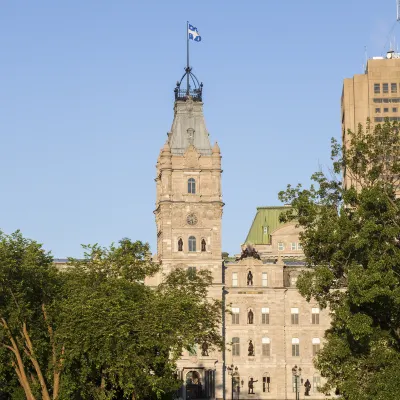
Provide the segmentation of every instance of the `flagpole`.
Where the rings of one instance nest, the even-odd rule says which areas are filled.
[[[187,41],[187,66],[186,70],[187,80],[187,93],[188,97],[190,93],[189,84],[190,86],[189,75],[189,39],[189,35],[188,30],[189,22],[187,21],[186,35]]]

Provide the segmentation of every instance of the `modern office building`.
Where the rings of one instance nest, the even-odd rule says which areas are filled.
[[[400,121],[400,54],[391,51],[384,57],[375,57],[368,60],[364,73],[355,75],[351,78],[344,78],[341,102],[342,140],[344,144],[348,143],[348,129],[353,132],[357,130],[360,123],[365,128],[367,120],[369,118],[372,128],[377,124],[384,122],[385,118],[389,118],[390,121]],[[350,183],[350,179],[345,173],[345,181],[346,186]]]

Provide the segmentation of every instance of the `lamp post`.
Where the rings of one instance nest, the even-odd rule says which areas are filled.
[[[298,382],[300,377],[301,377],[301,367],[298,368],[296,364],[292,369],[292,374],[295,379],[295,391],[296,395],[295,399],[298,400],[300,400],[299,391],[299,386]]]
[[[231,374],[231,386],[232,384],[231,391],[231,400],[234,400],[233,394],[234,392],[234,382],[236,378],[237,377],[239,376],[238,372],[238,368],[236,365],[236,368],[233,364],[229,367],[227,367],[228,373],[230,376]]]

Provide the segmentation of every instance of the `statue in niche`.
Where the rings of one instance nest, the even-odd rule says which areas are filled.
[[[307,379],[304,385],[305,389],[305,396],[310,396],[311,384],[309,380]]]
[[[207,342],[203,342],[202,347],[202,356],[209,356],[208,349],[208,344]]]
[[[178,241],[178,251],[183,251],[183,241],[181,237]]]
[[[254,383],[259,381],[257,380],[255,380],[251,377],[248,383],[248,394],[254,394]]]
[[[248,312],[248,324],[253,324],[254,316],[254,314],[252,310],[250,309]]]
[[[247,284],[248,286],[252,286],[253,284],[253,275],[251,271],[249,271],[247,275]]]
[[[206,243],[205,239],[202,239],[201,244],[201,251],[204,252],[206,251]]]
[[[254,346],[252,342],[252,340],[249,341],[248,352],[248,356],[254,356]]]

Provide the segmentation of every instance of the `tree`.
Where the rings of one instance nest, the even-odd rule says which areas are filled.
[[[87,246],[84,260],[70,259],[70,267],[66,272],[70,295],[63,304],[62,315],[63,324],[58,333],[67,350],[66,368],[78,383],[74,385],[66,380],[65,394],[67,399],[75,393],[79,398],[98,399],[127,398],[150,399],[178,389],[181,383],[175,376],[176,362],[184,348],[206,341],[212,346],[220,347],[223,343],[220,335],[221,303],[207,299],[207,289],[211,282],[210,272],[205,271],[189,276],[185,271],[178,269],[169,274],[158,287],[152,288],[142,284],[145,278],[159,271],[159,267],[148,258],[149,246],[123,239],[118,247],[102,248],[98,246]]]
[[[161,268],[149,258],[149,245],[122,239],[118,246],[112,245],[108,248],[97,246],[84,246],[86,251],[83,259],[70,259],[69,268],[61,272],[54,268],[51,257],[34,242],[24,239],[18,234],[3,238],[8,247],[3,258],[0,246],[0,275],[3,279],[0,300],[4,300],[5,307],[0,309],[4,322],[0,334],[3,351],[0,356],[8,367],[0,370],[0,381],[12,378],[12,382],[4,393],[13,399],[45,399],[46,393],[54,399],[147,399],[158,398],[178,388],[181,384],[175,375],[176,361],[181,355],[182,349],[207,342],[210,349],[222,347],[222,338],[220,334],[221,314],[221,302],[207,299],[208,287],[211,283],[210,272],[204,271],[189,276],[185,271],[178,269],[169,274],[158,287],[150,288],[142,282]],[[14,340],[22,358],[20,367],[18,363],[18,354],[12,344]],[[21,248],[22,258],[14,251],[14,247]],[[18,386],[23,388],[25,397],[20,397]],[[27,384],[19,377],[24,370]],[[39,380],[39,370],[43,378]]]
[[[400,185],[400,140],[398,123],[387,122],[372,129],[368,121],[365,129],[360,125],[358,130],[347,134],[348,141],[340,147],[332,138],[332,155],[333,167],[329,174],[318,172],[312,176],[313,183],[309,189],[289,186],[278,195],[283,202],[290,203],[292,207],[281,216],[282,221],[296,220],[303,231],[300,236],[309,269],[302,274],[297,283],[300,293],[308,299],[315,298],[321,306],[330,308],[332,320],[331,327],[326,333],[326,343],[316,359],[315,365],[327,379],[324,391],[338,390],[344,399],[355,400],[373,399],[397,400],[400,383],[400,273],[400,201],[397,195]],[[346,177],[346,185],[342,184],[342,172]]]
[[[61,280],[54,266],[52,257],[42,249],[40,245],[34,241],[26,239],[18,231],[11,235],[5,235],[0,232],[0,383],[0,393],[15,398],[25,398],[29,400],[34,400],[40,398],[44,400],[56,399],[58,395],[62,360],[62,349],[56,347],[54,342],[53,329],[51,318],[56,304],[56,299],[60,297]]]

